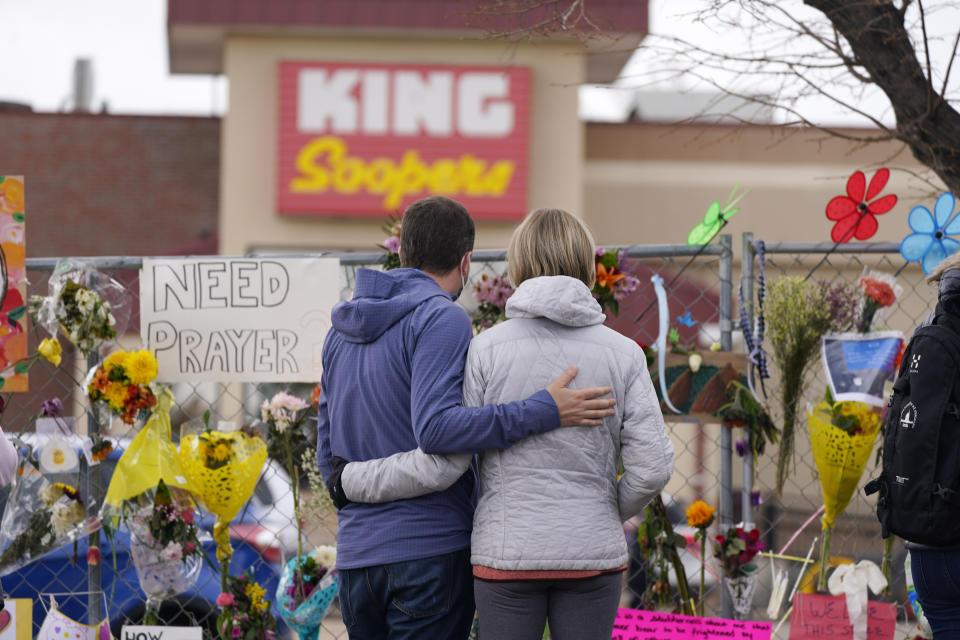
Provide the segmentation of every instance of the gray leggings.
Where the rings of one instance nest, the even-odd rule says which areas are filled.
[[[540,640],[548,620],[552,640],[607,640],[611,639],[622,587],[622,571],[589,578],[560,580],[534,580],[500,581],[474,580],[474,589],[479,618],[479,640]]]

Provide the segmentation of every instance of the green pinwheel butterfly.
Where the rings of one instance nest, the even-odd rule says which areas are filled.
[[[746,191],[734,197],[739,186],[738,184],[732,191],[726,203],[722,208],[719,201],[712,202],[708,208],[703,220],[692,229],[688,235],[686,242],[688,246],[706,245],[715,237],[730,218],[738,212],[740,208],[733,208],[747,192]]]

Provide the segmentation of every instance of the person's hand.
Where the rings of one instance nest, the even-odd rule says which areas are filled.
[[[348,463],[348,461],[335,456],[331,458],[332,470],[326,482],[327,488],[331,498],[336,508],[341,509],[351,502],[346,496],[342,485],[341,478],[342,474]]]
[[[611,393],[611,387],[593,387],[585,389],[568,389],[567,386],[577,374],[578,368],[575,366],[568,369],[550,384],[547,388],[558,408],[561,420],[561,426],[599,426],[603,424],[603,418],[614,414],[615,399],[610,398],[601,398]]]

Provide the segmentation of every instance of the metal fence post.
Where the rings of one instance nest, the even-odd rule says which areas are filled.
[[[742,304],[746,307],[739,310],[742,318],[745,314],[750,323],[750,330],[753,331],[753,320],[755,316],[753,302],[753,284],[754,274],[753,270],[754,258],[753,234],[745,231],[742,236],[741,273],[740,283],[742,294]],[[742,518],[745,523],[753,523],[753,518],[751,496],[754,478],[754,464],[753,451],[749,450],[743,457],[743,486],[741,492],[741,504]],[[746,348],[746,341],[743,346]]]
[[[732,323],[733,267],[732,236],[727,233],[719,237],[719,243],[723,250],[720,256],[719,267],[720,292],[719,304],[721,348],[725,351],[732,350]],[[733,522],[732,455],[732,435],[729,429],[721,428],[721,480],[720,517],[721,529],[726,530]],[[731,617],[733,613],[732,600],[726,589],[721,588],[722,603],[721,608],[723,617]]]
[[[88,602],[87,616],[89,625],[98,624],[105,614],[102,610],[102,579],[100,563],[93,563],[87,562]],[[99,501],[101,497],[101,468],[100,464],[88,465],[87,484],[88,504],[100,508]],[[91,439],[100,434],[100,407],[92,407],[87,413],[87,434]],[[88,548],[100,550],[101,542],[100,528],[88,534]],[[86,362],[87,371],[98,364],[100,360],[98,353],[94,352],[87,357]],[[95,275],[91,275],[87,284],[92,288],[97,284]]]

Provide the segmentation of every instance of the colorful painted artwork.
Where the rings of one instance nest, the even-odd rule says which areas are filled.
[[[24,180],[22,176],[0,176],[0,368],[5,378],[4,391],[26,391],[28,387],[27,372],[20,373],[8,368],[27,356],[28,348],[27,342],[25,304],[26,285],[25,222],[25,199]]]

